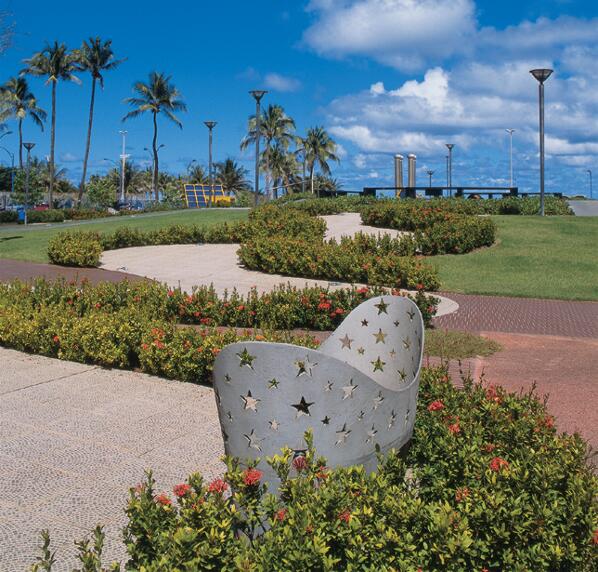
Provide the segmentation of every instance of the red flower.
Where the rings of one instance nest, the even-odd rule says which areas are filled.
[[[217,348],[213,348],[212,350],[212,354],[215,356],[217,356],[221,351],[221,349]]]
[[[163,506],[169,506],[173,503],[172,502],[165,492],[161,493],[155,497],[155,501],[159,504]]]
[[[102,307],[101,302],[100,304],[99,302],[95,304],[95,308],[98,309],[100,309]]]
[[[53,342],[57,344],[60,343],[60,339],[58,335],[56,335],[52,338],[53,340]]]
[[[499,457],[494,457],[491,461],[489,466],[492,471],[497,472],[501,471],[504,467],[504,469],[508,469],[509,467],[509,463],[505,460]]]
[[[454,434],[458,434],[460,431],[460,427],[459,422],[457,422],[448,426],[449,431]]]
[[[487,388],[486,393],[486,398],[491,401],[496,402],[494,403],[500,404],[502,400],[500,396],[499,396],[496,388],[493,384]]]
[[[167,297],[172,297],[174,296],[174,292],[173,290],[169,290],[167,294],[169,296]]]
[[[341,315],[344,314],[344,309],[340,308],[336,308],[335,312],[337,315]]]
[[[294,468],[295,468],[297,472],[301,472],[307,468],[307,461],[305,457],[306,456],[301,455],[296,457],[295,457],[292,462]]]
[[[593,534],[593,539],[592,541],[594,545],[598,545],[598,529],[596,529]]]
[[[424,285],[422,283],[418,283],[416,286],[416,288],[419,292],[420,291],[424,289]]]
[[[281,522],[285,519],[287,511],[287,509],[283,508],[277,511],[274,518],[275,518],[276,521]]]
[[[331,304],[327,302],[322,302],[318,305],[318,309],[321,310],[329,310],[331,306]]]
[[[221,494],[225,492],[228,488],[228,484],[222,479],[219,478],[212,481],[208,486],[208,492],[213,493],[217,493]]]
[[[245,308],[245,306],[243,305],[239,305],[237,308],[238,311],[243,311]]]
[[[348,524],[350,522],[351,518],[351,513],[348,511],[343,511],[345,512],[340,513],[338,517],[339,520]]]
[[[199,318],[201,316],[201,312],[197,311],[193,313],[193,314],[195,318]]]
[[[165,344],[159,340],[154,340],[154,345],[159,349],[163,349],[165,348]]]
[[[181,498],[187,495],[191,490],[191,486],[185,483],[181,483],[183,484],[178,484],[174,486],[173,491],[175,495],[177,498]]]
[[[467,487],[464,487],[456,489],[455,494],[455,498],[457,502],[460,502],[465,499],[469,497],[470,493],[469,489]]]
[[[147,343],[142,343],[141,346],[142,350],[147,350],[149,347]]]
[[[328,467],[322,467],[316,474],[316,478],[323,480],[327,479],[329,476],[329,471]]]
[[[484,451],[489,453],[493,452],[496,447],[496,445],[492,444],[486,444],[484,447]]]
[[[357,293],[360,294],[367,294],[369,291],[370,290],[366,287],[362,287],[358,289],[357,288]]]
[[[246,486],[253,486],[258,485],[261,478],[262,478],[263,474],[262,472],[254,468],[248,468],[243,473],[243,481]]]
[[[444,405],[442,401],[438,400],[431,402],[428,407],[428,410],[432,412],[437,411],[444,409]]]

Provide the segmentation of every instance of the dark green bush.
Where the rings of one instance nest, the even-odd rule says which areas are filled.
[[[17,211],[13,211],[3,210],[4,211],[0,211],[0,223],[14,223],[18,222],[18,215]]]
[[[63,222],[65,219],[64,212],[59,209],[37,210],[27,209],[27,217],[28,223],[48,223]]]

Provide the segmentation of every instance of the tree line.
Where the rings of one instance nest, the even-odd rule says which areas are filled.
[[[48,117],[47,111],[41,108],[27,81],[28,76],[45,78],[51,90],[50,129],[50,151],[46,166],[49,204],[53,205],[55,187],[60,174],[55,161],[56,131],[56,106],[59,84],[66,82],[82,83],[78,75],[87,74],[91,77],[88,120],[81,178],[77,191],[77,204],[81,203],[88,184],[88,168],[94,122],[94,110],[98,86],[103,89],[107,72],[114,70],[126,60],[115,57],[111,41],[92,36],[77,48],[70,51],[64,43],[48,43],[43,49],[24,61],[24,67],[17,76],[9,78],[0,88],[0,122],[15,120],[17,124],[19,145],[18,152],[18,166],[21,171],[24,166],[23,152],[24,124],[28,119],[43,131]],[[337,145],[322,126],[309,128],[304,136],[297,135],[294,121],[280,105],[270,104],[262,113],[260,128],[262,147],[260,163],[264,173],[266,198],[276,198],[282,188],[291,193],[305,187],[308,177],[309,189],[313,194],[321,188],[338,189],[338,184],[331,177],[330,162],[339,162]],[[132,109],[121,118],[123,122],[142,116],[149,116],[153,124],[151,183],[151,192],[159,201],[161,181],[159,167],[158,120],[161,116],[181,128],[183,124],[177,114],[187,112],[187,107],[178,89],[168,74],[152,71],[146,81],[136,81],[133,86],[133,95],[123,101]],[[216,166],[216,180],[233,192],[250,191],[246,170],[230,158]],[[248,132],[239,145],[242,151],[256,142],[256,116],[251,115],[248,122]],[[199,166],[189,168],[188,176],[198,175]]]

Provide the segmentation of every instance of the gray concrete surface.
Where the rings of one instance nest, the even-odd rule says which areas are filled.
[[[110,370],[37,356],[0,348],[0,537],[0,571],[7,572],[27,570],[37,554],[40,529],[49,528],[58,562],[55,571],[71,570],[75,563],[73,541],[85,537],[98,522],[105,525],[107,559],[122,558],[125,554],[121,531],[126,519],[123,511],[130,487],[143,480],[145,469],[153,468],[159,491],[172,492],[173,485],[183,481],[191,472],[200,471],[210,479],[221,473],[224,467],[219,460],[224,452],[213,394],[210,388],[166,380],[139,373]]]
[[[576,216],[598,216],[598,200],[569,200],[568,202],[571,208],[574,212]]]

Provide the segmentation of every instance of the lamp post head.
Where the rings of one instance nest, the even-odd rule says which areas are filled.
[[[253,90],[249,92],[255,99],[257,103],[259,103],[263,96],[268,92],[264,90]]]
[[[31,143],[25,142],[24,141],[23,146],[29,152],[35,147],[35,143]]]
[[[511,129],[506,129],[505,131],[511,135],[513,134],[514,131],[515,133],[515,129],[509,128]]]
[[[530,70],[530,72],[539,83],[542,84],[550,77],[553,72],[553,69],[544,68],[536,69]]]
[[[451,152],[455,145],[456,144],[449,143],[447,143],[446,146]]]
[[[211,131],[217,124],[217,122],[213,121],[204,121],[204,123],[208,128]]]
[[[426,173],[430,176],[432,176],[434,173],[434,171],[432,170],[427,170]]]

